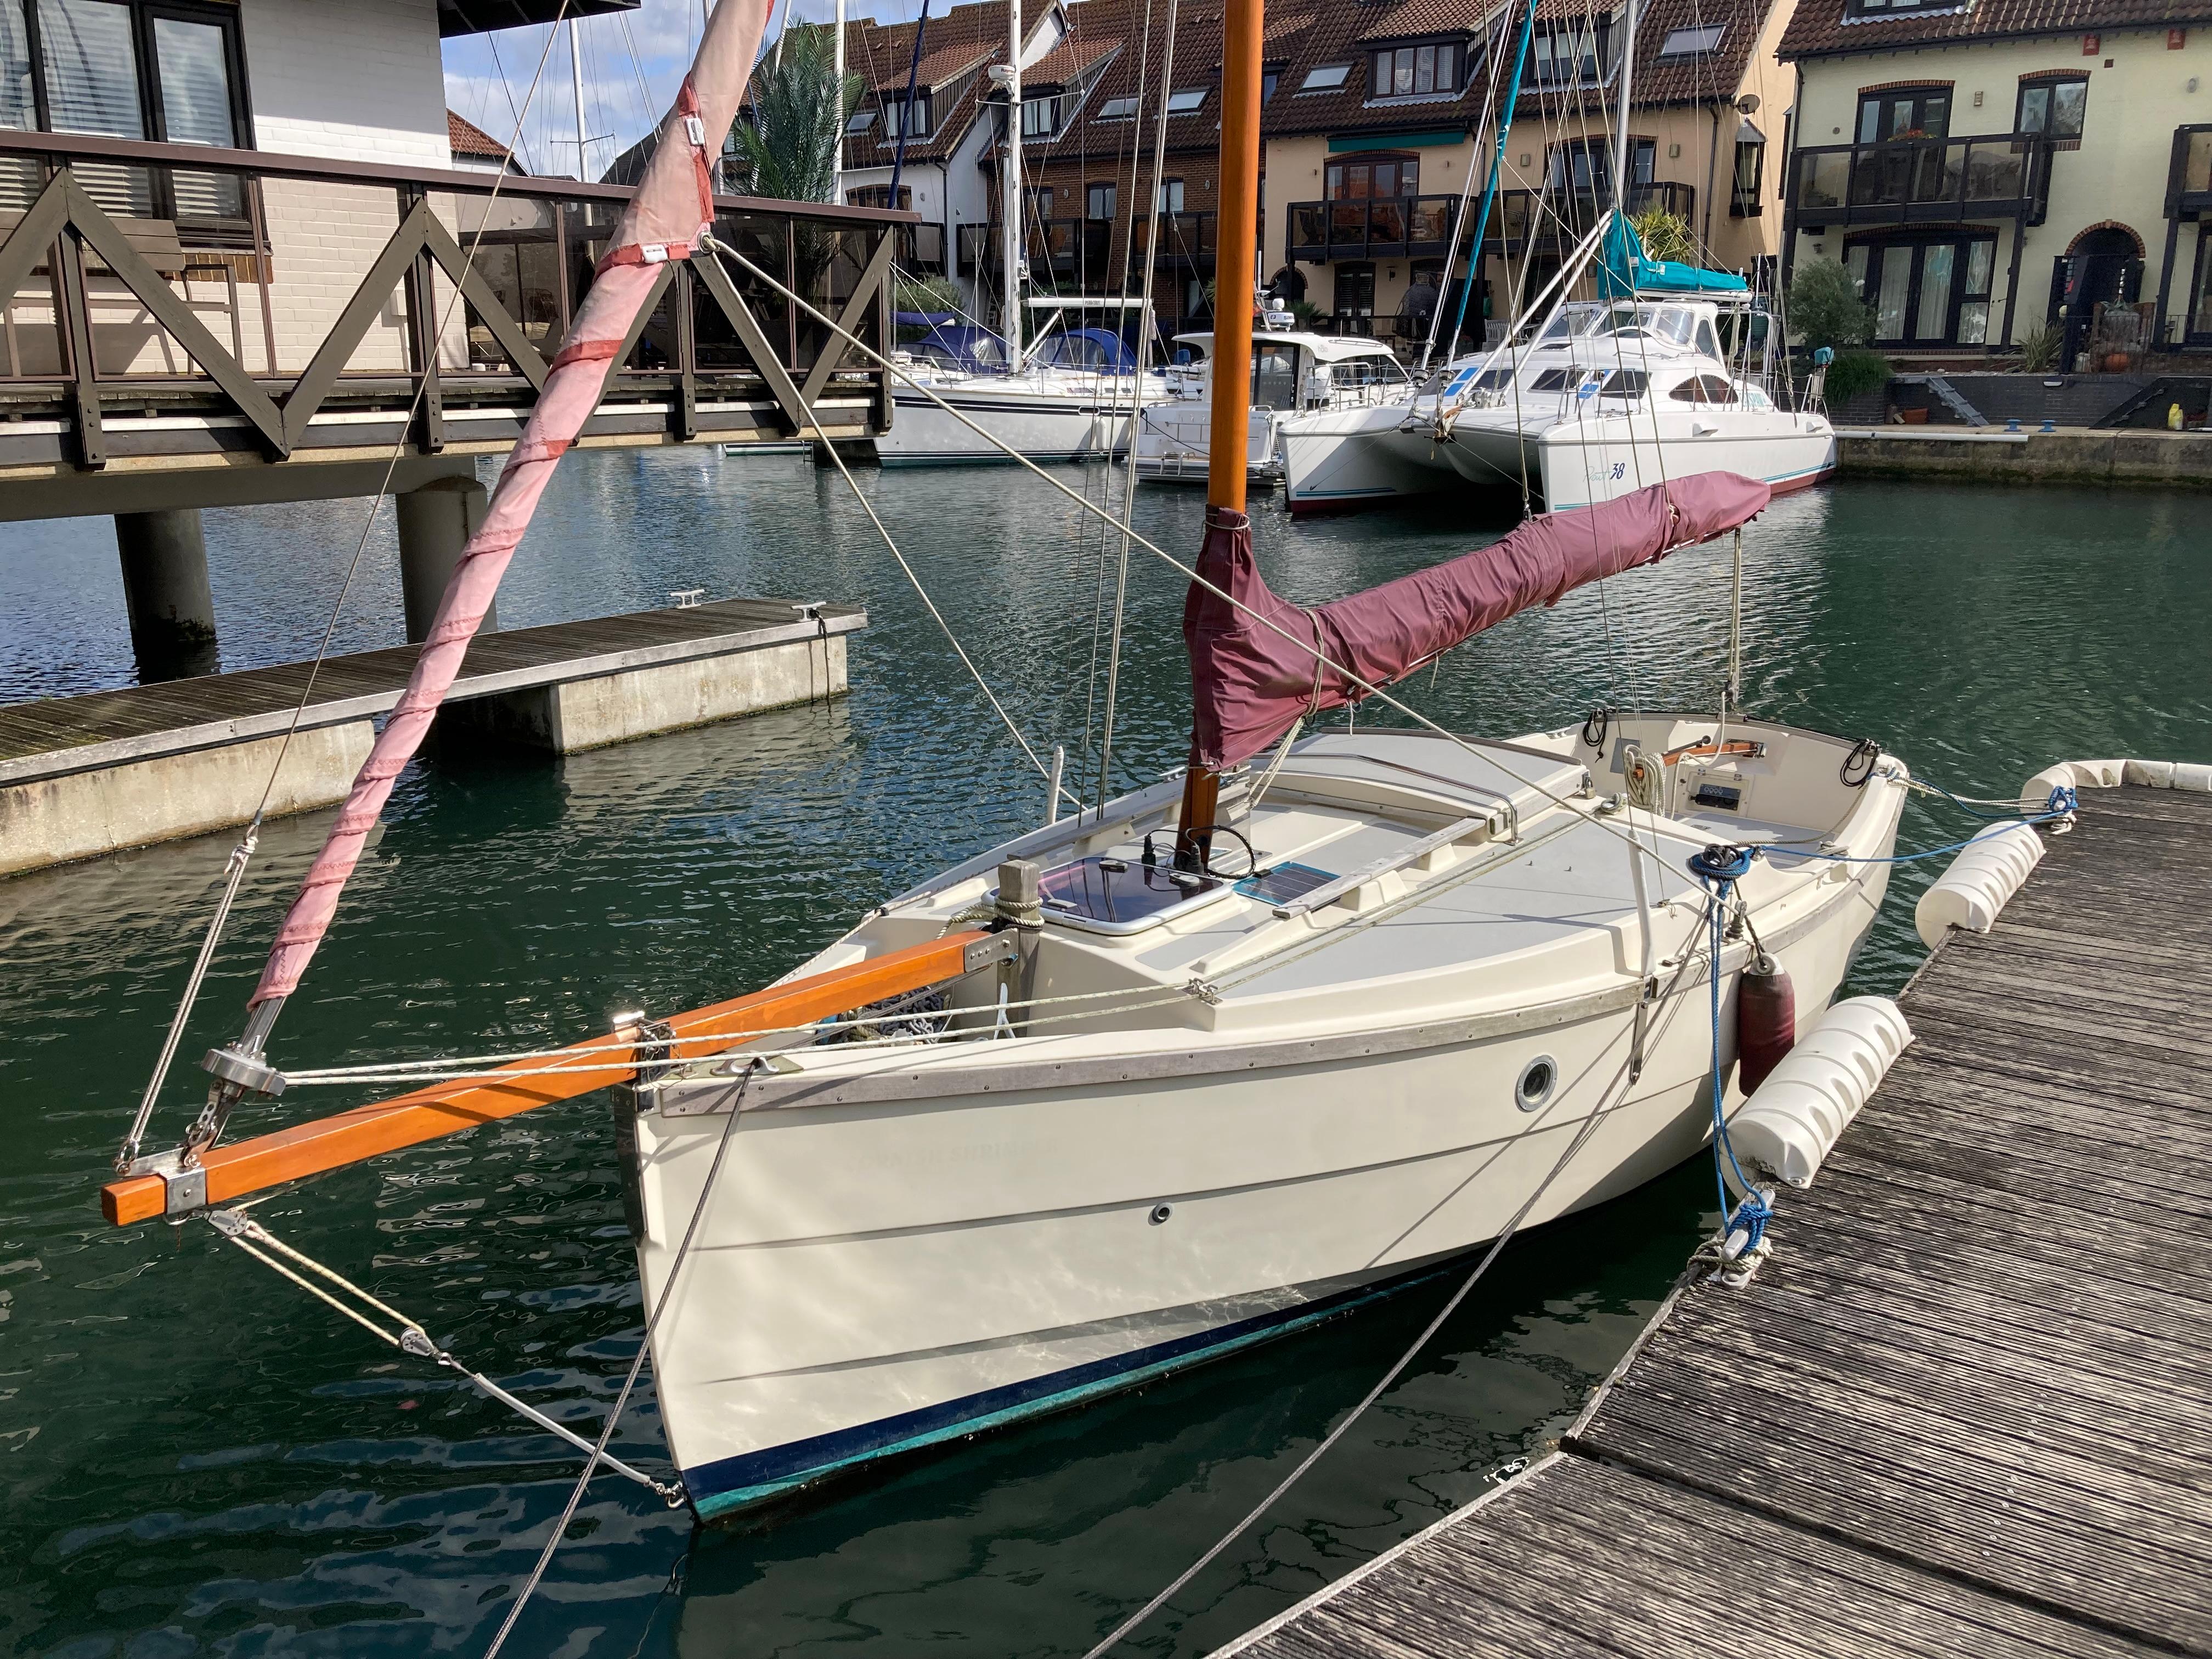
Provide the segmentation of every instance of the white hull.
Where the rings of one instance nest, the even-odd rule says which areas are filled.
[[[1131,462],[1141,477],[1157,482],[1205,483],[1208,477],[1210,447],[1210,408],[1196,398],[1147,406],[1141,413]],[[1249,412],[1246,461],[1248,478],[1272,480],[1281,473],[1277,411],[1255,408]]]
[[[1442,852],[1296,921],[1239,899],[1152,935],[1133,965],[1169,958],[1158,988],[1175,1006],[1006,1040],[811,1050],[750,1081],[720,1178],[654,1342],[654,1372],[672,1452],[702,1517],[737,1510],[873,1460],[1069,1405],[1336,1314],[1494,1237],[1541,1187],[1528,1225],[1617,1195],[1693,1153],[1708,1131],[1711,1039],[1697,893],[1681,860],[1736,825],[1642,818],[1664,854],[1647,862],[1662,999],[1648,1011],[1641,1076],[1632,1085],[1642,935],[1626,845],[1581,806],[1559,806],[1492,781],[1455,786],[1500,802],[1497,841],[1474,835],[1460,876]],[[641,1279],[657,1306],[740,1085],[702,1064],[635,1092]],[[1319,836],[1317,858],[1340,866],[1380,834],[1342,801],[1403,797],[1397,775],[1451,771],[1466,753],[1439,740],[1395,734],[1309,740],[1251,823],[1255,838]],[[1790,970],[1805,1016],[1830,1000],[1882,898],[1887,868],[1774,857],[1745,883],[1757,932]],[[1855,798],[1832,782],[1843,744],[1754,725],[1779,752],[1756,785],[1862,854],[1889,849],[1905,786],[1887,774]],[[898,903],[810,965],[819,969],[938,935],[982,892],[994,854]],[[1565,793],[1589,765],[1601,793],[1619,781],[1569,730],[1526,739],[1513,760]],[[1117,958],[1104,947],[1077,951],[1039,980],[1039,996],[1079,994]],[[1164,818],[1173,782],[1109,811],[1106,837]],[[1660,746],[1713,723],[1652,719],[1628,728]],[[1515,1090],[1541,1057],[1556,1081],[1547,1097],[1523,1110]],[[1024,856],[1075,843],[1066,824],[1013,844]],[[1214,1001],[1173,994],[1190,976],[1223,986]],[[1721,964],[1729,996],[1746,947],[1730,945]],[[1594,1113],[1603,1118],[1558,1174],[1553,1172]],[[1355,957],[1374,970],[1352,981],[1336,976]]]
[[[1002,444],[1032,461],[1079,461],[1104,458],[1125,449],[1131,394],[1127,380],[1085,375],[1060,382],[1031,377],[999,381],[985,377],[966,378],[932,386],[932,392],[990,435],[987,439],[919,391],[902,386],[895,388],[892,426],[873,441],[879,462],[885,466],[996,464],[1012,461]]]
[[[1778,493],[1818,483],[1832,475],[1838,453],[1833,431],[1823,417],[1774,413],[1661,417],[1656,441],[1650,416],[1565,422],[1523,431],[1504,421],[1463,414],[1443,438],[1402,410],[1372,410],[1365,421],[1301,419],[1283,434],[1287,499],[1293,512],[1324,511],[1443,492],[1517,499],[1524,493],[1551,511],[1593,505],[1669,478],[1722,471],[1765,481]],[[1723,426],[1711,433],[1692,429],[1694,424]]]
[[[1428,442],[1423,434],[1402,434],[1408,448],[1421,442],[1469,485],[1519,494],[1523,477],[1547,511],[1565,510],[1609,501],[1668,478],[1723,471],[1764,481],[1779,493],[1825,480],[1834,471],[1838,447],[1832,429],[1824,417],[1776,412],[1662,415],[1656,439],[1651,418],[1620,416],[1565,422],[1528,434],[1508,427],[1462,417],[1446,443]]]

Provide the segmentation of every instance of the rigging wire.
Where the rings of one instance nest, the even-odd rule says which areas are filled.
[[[125,1170],[136,1158],[145,1131],[252,854],[276,784],[331,647],[346,600],[414,422],[432,380],[428,371],[422,375],[363,523],[295,704],[244,836],[231,855],[224,891],[210,923],[116,1166]],[[493,216],[489,209],[498,199],[521,138],[523,121],[542,81],[560,17],[567,13],[571,0],[562,0],[507,148],[506,161],[495,179],[477,230],[464,251],[464,268],[471,270]],[[429,348],[434,353],[462,300],[462,284],[453,283],[443,313],[437,318]]]
[[[761,1066],[759,1063],[747,1068],[717,1143],[714,1158],[658,1300],[648,1316],[635,1355],[586,1463],[534,1566],[485,1655],[485,1659],[495,1659],[538,1586],[568,1527],[614,1433],[651,1348],[652,1339],[664,1314],[674,1300],[678,1281],[715,1187],[743,1109],[744,1091]]]
[[[1512,752],[1505,744],[1455,734],[1326,654],[1311,641],[1301,640],[1275,621],[1243,603],[1148,538],[1131,532],[1133,543],[1316,662],[1321,668],[1336,672],[1352,686],[1468,753],[1485,759],[1509,778],[1558,805],[1567,805],[1569,799],[1516,771],[1499,755]],[[962,413],[889,357],[848,330],[834,318],[740,252],[708,234],[702,245],[719,258],[726,255],[782,297],[819,321],[851,349],[905,382],[946,413],[1088,511],[1099,512],[1096,505]],[[1602,830],[1632,846],[1641,845],[1600,817],[1592,819]]]
[[[1142,363],[1133,382],[1115,586],[1103,716],[1099,775],[1098,811],[1103,817],[1111,789],[1111,757],[1124,629],[1133,505],[1138,479],[1135,453],[1137,411],[1142,410]],[[1179,0],[1169,0],[1158,112],[1153,130],[1153,168],[1139,325],[1141,335],[1148,339],[1152,331],[1152,311],[1158,232],[1158,218],[1169,128]],[[1223,308],[1216,303],[1216,328],[1223,326]]]

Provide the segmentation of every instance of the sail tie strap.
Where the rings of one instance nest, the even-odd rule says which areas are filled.
[[[459,1374],[483,1392],[582,1451],[592,1451],[592,1443],[468,1366],[434,1341],[418,1322],[410,1319],[331,1268],[276,1238],[268,1229],[241,1209],[214,1209],[203,1213],[219,1233],[251,1256],[384,1341],[414,1357],[429,1359]],[[659,1481],[617,1459],[603,1455],[599,1460],[628,1478],[654,1491],[673,1508],[684,1501],[681,1486]],[[288,1265],[287,1261],[320,1279],[359,1305],[353,1305]],[[396,1329],[389,1329],[362,1311],[365,1308],[390,1320]]]

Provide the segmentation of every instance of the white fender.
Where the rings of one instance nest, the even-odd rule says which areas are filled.
[[[2006,903],[2045,854],[2044,842],[2027,823],[2014,821],[1991,825],[1980,832],[1958,854],[1942,876],[1922,895],[1915,911],[1916,927],[1923,942],[1933,949],[1952,927],[1986,933]]]
[[[1729,1144],[1745,1175],[1754,1180],[1771,1177],[1800,1188],[1808,1186],[1823,1161],[1913,1037],[1902,1012],[1890,999],[1869,996],[1838,1003],[1822,1014],[1729,1123]],[[1742,1191],[1732,1170],[1727,1171],[1730,1186]]]
[[[2024,812],[2043,811],[2053,787],[2063,786],[2076,789],[2119,787],[2124,785],[2212,793],[2212,764],[2130,758],[2126,759],[2072,761],[2056,763],[2034,775],[2022,787],[2020,803]]]

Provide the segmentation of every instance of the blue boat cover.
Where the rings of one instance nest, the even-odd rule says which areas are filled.
[[[1631,222],[1617,213],[1609,223],[1595,270],[1600,297],[1611,301],[1637,295],[1745,293],[1749,290],[1744,278],[1676,262],[1655,260],[1647,257]]]

